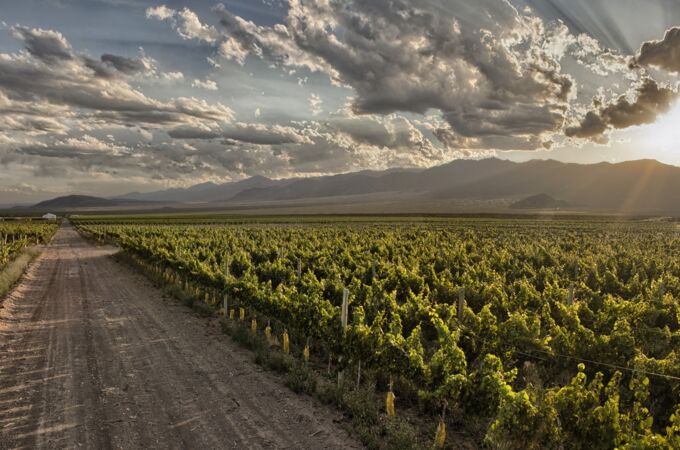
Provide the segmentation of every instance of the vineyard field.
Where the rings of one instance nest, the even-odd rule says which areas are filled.
[[[494,448],[543,449],[680,448],[680,228],[673,222],[514,219],[318,218],[218,219],[207,217],[83,217],[72,220],[84,235],[117,244],[135,259],[219,314],[241,313],[254,330],[290,339],[291,352],[302,358],[311,353],[313,360],[326,361],[333,374],[362,374],[382,391],[396,396],[396,415],[405,407],[444,425],[450,434],[444,445],[453,445],[457,430],[471,435],[481,445]],[[342,324],[343,301],[347,303],[346,329]]]
[[[0,271],[4,267],[21,251],[29,245],[46,244],[56,231],[58,227],[57,223],[49,222],[21,221],[15,222],[0,222]]]

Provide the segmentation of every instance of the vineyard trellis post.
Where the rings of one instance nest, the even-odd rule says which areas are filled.
[[[574,297],[574,284],[573,282],[569,285],[568,292],[568,305],[571,306],[573,305]]]
[[[343,287],[343,298],[341,310],[341,324],[343,335],[344,337],[346,334],[348,322],[348,309],[349,293],[349,289]],[[338,373],[338,387],[342,384],[343,373],[341,369]],[[343,360],[341,355],[338,359],[339,362]]]
[[[466,288],[462,287],[459,290],[458,294],[457,315],[459,321],[462,319],[463,309],[465,298],[465,289]]]
[[[361,359],[358,360],[357,377],[357,387],[361,386],[360,385],[361,379]]]
[[[341,323],[343,334],[345,334],[347,329],[348,319],[348,309],[349,291],[346,287],[343,290],[343,297],[341,313]]]

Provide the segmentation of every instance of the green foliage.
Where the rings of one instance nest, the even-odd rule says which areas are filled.
[[[48,242],[57,229],[58,225],[53,222],[18,221],[14,222],[0,222],[0,270],[4,267],[18,254],[25,248],[30,245],[43,244]]]

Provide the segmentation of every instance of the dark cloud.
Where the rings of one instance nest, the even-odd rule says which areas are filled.
[[[668,30],[662,40],[646,42],[642,45],[635,59],[636,63],[643,66],[653,66],[667,70],[671,72],[680,72],[680,27],[676,27]]]
[[[571,137],[588,138],[598,138],[610,129],[622,129],[638,125],[653,123],[659,115],[668,112],[678,96],[677,92],[670,88],[660,85],[651,78],[646,78],[634,90],[635,100],[631,101],[627,95],[621,96],[610,104],[602,104],[598,98],[594,104],[596,111],[589,111],[578,126],[566,128],[566,135]]]
[[[130,58],[122,56],[110,54],[103,54],[99,60],[94,60],[88,57],[82,57],[83,62],[86,66],[94,71],[97,76],[107,78],[111,78],[121,74],[127,76],[132,76],[145,73],[151,69],[148,62],[141,58]]]
[[[221,131],[208,128],[194,126],[180,125],[180,126],[173,128],[168,131],[169,136],[176,139],[196,139],[209,140],[221,137]]]
[[[604,134],[608,130],[608,125],[602,117],[599,112],[588,111],[585,116],[578,126],[573,127],[569,127],[565,130],[565,134],[569,137],[586,138],[596,138]]]
[[[110,54],[103,54],[100,58],[102,62],[110,64],[119,72],[129,75],[133,75],[142,72],[147,69],[147,66],[142,59],[134,58],[127,58],[127,57]]]
[[[14,35],[23,41],[26,49],[30,54],[36,58],[49,64],[54,64],[63,61],[72,59],[73,57],[70,44],[61,33],[49,30],[35,29],[19,26],[12,27],[12,30]]]

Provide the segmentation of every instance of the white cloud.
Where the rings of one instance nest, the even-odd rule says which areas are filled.
[[[162,78],[169,81],[182,81],[184,78],[184,74],[181,72],[176,71],[174,72],[167,72],[162,74]]]
[[[176,11],[170,8],[165,5],[161,5],[156,7],[150,7],[146,9],[146,18],[152,18],[160,20],[166,20],[172,18],[176,13]]]
[[[323,112],[322,106],[323,102],[320,96],[314,93],[312,93],[308,99],[310,110],[314,116],[318,115],[322,112]]]
[[[193,87],[207,90],[214,91],[218,90],[218,87],[215,81],[211,80],[208,79],[204,80],[195,79],[192,83]]]
[[[246,58],[249,53],[249,51],[240,44],[237,40],[233,39],[229,39],[219,44],[219,55],[227,59],[236,61],[239,65],[244,66]]]
[[[146,18],[165,21],[169,21],[181,37],[185,39],[196,39],[211,43],[215,42],[220,35],[215,28],[209,25],[203,24],[195,13],[188,8],[184,8],[180,11],[169,8],[165,5],[147,8],[146,13]]]
[[[197,15],[192,11],[187,8],[185,8],[177,14],[178,26],[177,31],[184,39],[196,39],[205,41],[211,43],[216,41],[219,36],[219,34],[214,27],[201,23]]]

